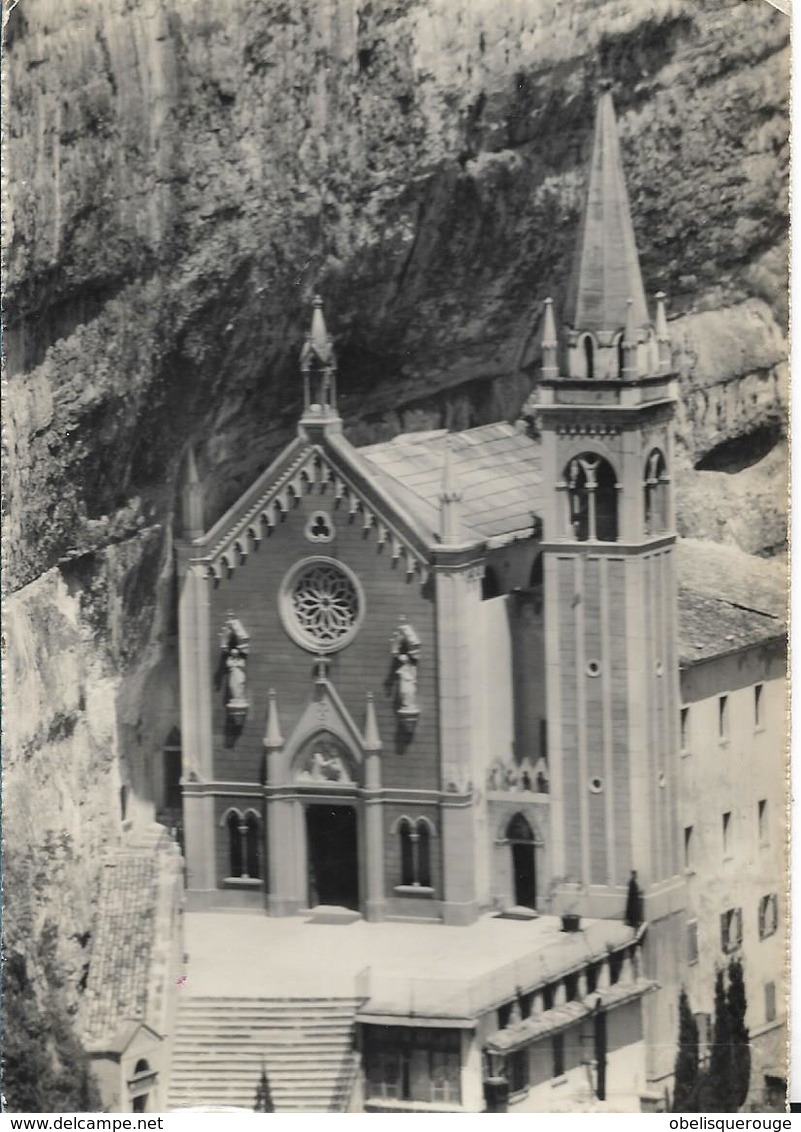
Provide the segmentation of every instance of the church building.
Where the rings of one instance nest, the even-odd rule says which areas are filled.
[[[455,1057],[457,1078],[482,1052],[528,1083],[546,1038],[563,1061],[542,1069],[543,1081],[567,1071],[557,1038],[592,1015],[586,996],[601,993],[607,1012],[628,1011],[619,1042],[644,1045],[640,1091],[669,1078],[675,1056],[676,1006],[686,951],[686,876],[679,794],[681,757],[673,420],[677,397],[663,294],[648,303],[641,277],[610,92],[598,102],[586,208],[565,310],[545,300],[537,431],[505,423],[413,434],[358,449],[348,442],[337,407],[337,360],[319,297],[299,358],[304,407],[295,438],[228,512],[207,528],[200,482],[190,452],[183,496],[183,539],[178,545],[183,834],[189,910],[256,906],[272,917],[290,917],[322,905],[348,909],[370,921],[429,921],[469,928],[487,914],[557,918],[565,942],[526,986],[509,986],[509,1003],[488,1002],[449,1029],[443,1014],[428,1021],[444,1066]],[[359,1014],[368,1098],[399,1098],[385,1043],[418,1041],[409,1021],[373,995]],[[595,944],[577,950],[571,934],[584,925]]]

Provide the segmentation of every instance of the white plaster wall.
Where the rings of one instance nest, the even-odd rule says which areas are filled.
[[[509,598],[503,596],[481,602],[477,607],[476,625],[471,629],[475,657],[473,699],[475,705],[476,737],[474,752],[473,782],[477,798],[476,809],[475,868],[477,897],[481,905],[491,904],[491,861],[488,849],[491,839],[487,824],[487,776],[490,765],[498,756],[510,761],[513,755],[515,734],[512,662],[513,651],[509,621]]]
[[[699,682],[683,679],[684,703],[690,707],[685,751],[681,757],[680,827],[693,826],[693,854],[688,874],[688,917],[698,919],[699,958],[687,970],[687,989],[694,1012],[713,1012],[714,969],[729,960],[721,949],[720,916],[727,908],[742,907],[743,942],[739,954],[743,962],[748,1009],[747,1023],[755,1042],[752,1075],[752,1084],[761,1071],[759,1052],[761,1044],[771,1049],[772,1043],[759,1043],[760,1034],[769,1026],[765,1008],[765,983],[775,982],[777,1020],[785,1018],[783,974],[785,963],[787,921],[785,851],[786,681],[774,678],[763,682],[761,726],[754,726],[754,683],[736,687],[741,675],[733,658],[718,662],[718,682],[702,690],[715,693],[693,701]],[[778,930],[766,940],[759,939],[758,912],[760,898],[775,891],[779,898]],[[719,694],[728,694],[729,727],[727,740],[718,738]],[[758,800],[766,799],[768,812],[768,835],[763,842],[758,833]],[[731,811],[730,850],[723,854],[722,814]],[[755,666],[752,674],[755,678],[766,671]]]

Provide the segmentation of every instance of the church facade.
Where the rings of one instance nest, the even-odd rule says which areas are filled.
[[[676,395],[663,296],[645,301],[610,95],[599,99],[587,201],[573,281],[559,329],[551,301],[546,301],[537,435],[503,422],[458,433],[421,433],[358,449],[347,441],[337,408],[336,359],[319,299],[299,362],[305,402],[296,438],[228,512],[206,529],[200,483],[190,454],[183,498],[184,535],[178,546],[183,832],[190,909],[258,906],[280,918],[325,905],[349,909],[367,919],[438,921],[467,928],[488,912],[561,916],[568,930],[586,921],[614,920],[623,933],[603,961],[613,970],[633,963],[632,992],[618,997],[646,1051],[640,1087],[668,1079],[675,1055],[676,1003],[686,967],[687,878],[681,807],[682,748],[673,426]],[[498,1038],[496,1014],[480,1040],[502,1060],[565,1025],[546,1021],[519,1040]],[[581,966],[581,994],[595,990]],[[384,1064],[367,1039],[367,1062]],[[364,1033],[379,1034],[365,1014]]]

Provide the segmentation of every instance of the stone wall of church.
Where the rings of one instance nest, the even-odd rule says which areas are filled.
[[[216,778],[232,781],[259,782],[262,770],[268,688],[275,688],[283,739],[289,740],[298,718],[312,697],[315,657],[292,640],[282,625],[277,592],[286,573],[302,559],[321,555],[340,560],[354,571],[363,586],[365,610],[361,628],[353,641],[330,658],[327,674],[359,728],[363,727],[366,693],[374,693],[378,727],[384,745],[381,760],[382,785],[436,790],[440,785],[433,601],[416,576],[409,581],[401,565],[392,562],[389,545],[378,546],[374,530],[365,532],[360,518],[350,521],[345,508],[338,512],[331,499],[316,492],[302,498],[231,577],[209,587],[212,672],[220,658],[218,634],[230,609],[251,635],[246,677],[250,709],[242,733],[232,741],[225,736],[224,689],[213,694],[213,723]],[[403,613],[422,639],[417,686],[421,712],[411,741],[398,736],[390,639]],[[303,534],[310,515],[321,509],[329,512],[336,532],[332,542],[312,544]]]

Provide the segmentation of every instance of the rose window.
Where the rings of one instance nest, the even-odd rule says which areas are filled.
[[[279,600],[285,627],[292,638],[303,647],[316,652],[329,652],[345,646],[355,635],[359,627],[364,605],[361,588],[358,581],[351,571],[332,559],[313,559],[302,563],[291,572],[283,583]]]

